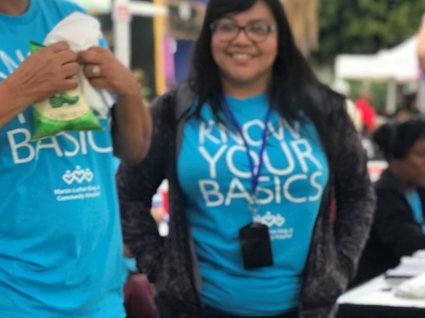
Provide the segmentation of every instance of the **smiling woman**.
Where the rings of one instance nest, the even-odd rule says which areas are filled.
[[[156,127],[149,156],[137,166],[121,164],[118,177],[124,239],[139,262],[139,266],[156,284],[159,317],[266,317],[283,318],[302,317],[327,318],[335,315],[335,301],[352,277],[372,219],[374,198],[366,167],[366,160],[359,138],[345,110],[345,99],[319,82],[295,45],[281,0],[209,0],[200,35],[195,46],[189,80],[156,100],[151,108]],[[150,213],[151,200],[163,178],[169,181],[170,214],[169,233],[163,244]],[[330,211],[333,200],[337,203],[338,210],[334,221]]]
[[[260,94],[266,90],[272,75],[272,69],[277,53],[277,46],[276,23],[272,13],[264,2],[259,1],[246,11],[237,15],[233,14],[227,15],[211,24],[212,33],[211,48],[213,58],[220,70],[223,89],[225,93],[235,97],[243,98]]]

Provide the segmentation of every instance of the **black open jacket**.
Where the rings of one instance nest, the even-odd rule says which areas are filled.
[[[121,165],[117,177],[120,199],[124,240],[136,257],[140,270],[146,273],[156,286],[156,303],[163,317],[202,317],[202,306],[200,302],[199,293],[202,284],[192,240],[185,215],[185,197],[178,180],[176,168],[182,132],[184,128],[186,110],[192,105],[193,95],[187,85],[182,85],[176,90],[172,91],[156,100],[151,107],[154,125],[151,149],[146,159],[137,166]],[[366,158],[359,139],[342,103],[334,101],[330,93],[319,91],[314,94],[314,98],[326,108],[327,125],[332,131],[336,147],[330,167],[329,181],[324,191],[307,260],[299,303],[299,318],[333,317],[336,299],[346,289],[348,282],[355,273],[359,257],[369,232],[374,210],[374,194],[369,178],[366,166]],[[151,200],[159,185],[164,178],[168,179],[170,204],[170,232],[163,242],[159,236],[156,225],[150,214]],[[336,219],[331,212],[334,201],[337,206]]]
[[[363,282],[383,273],[387,270],[397,266],[402,256],[407,256],[420,249],[425,249],[425,236],[420,225],[416,221],[413,215],[413,212],[405,196],[403,187],[398,179],[388,169],[385,170],[376,184],[377,204],[377,208],[371,231],[370,236],[360,262],[358,274],[354,282],[356,284]],[[425,207],[425,189],[419,187],[418,191],[423,208]],[[425,210],[423,209],[422,213],[425,219]]]

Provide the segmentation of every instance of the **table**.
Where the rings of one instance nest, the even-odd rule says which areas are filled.
[[[404,299],[394,296],[393,286],[390,286],[385,279],[383,274],[365,283],[346,292],[338,299],[339,309],[338,318],[425,318],[425,300]]]

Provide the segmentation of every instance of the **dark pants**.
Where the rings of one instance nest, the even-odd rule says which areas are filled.
[[[206,307],[204,311],[204,318],[256,318],[254,317],[247,317],[237,316],[230,314],[225,313],[213,308]],[[281,314],[275,316],[257,317],[260,318],[297,318],[298,316],[297,311],[292,311],[287,313]]]
[[[209,307],[205,307],[204,309],[203,318],[298,318],[298,314],[296,310],[286,313],[274,316],[251,317],[249,316],[238,316],[222,312],[218,310]],[[172,318],[170,315],[170,317],[163,314],[162,314],[159,309],[158,318]]]

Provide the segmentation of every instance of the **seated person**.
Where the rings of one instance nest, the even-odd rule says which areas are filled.
[[[388,167],[383,173],[375,186],[377,194],[377,209],[370,236],[359,265],[359,270],[356,278],[352,285],[368,280],[383,273],[388,269],[396,267],[402,256],[407,256],[420,249],[425,249],[425,155],[425,116],[414,116],[406,121],[389,123],[380,127],[374,135],[374,139],[388,163]]]

